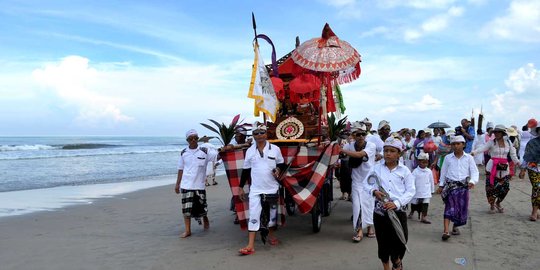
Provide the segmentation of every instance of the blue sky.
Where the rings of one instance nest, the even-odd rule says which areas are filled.
[[[6,1],[0,1],[0,136],[29,135],[181,135],[189,128],[198,128],[202,134],[207,132],[199,124],[209,118],[227,122],[239,112],[249,122],[255,119],[252,115],[253,101],[247,98],[251,68],[253,62],[251,12],[255,12],[259,33],[267,34],[275,42],[278,58],[292,50],[296,35],[303,41],[319,36],[326,21],[338,36],[352,44],[362,56],[362,74],[358,80],[342,87],[349,120],[360,120],[367,116],[376,123],[383,119],[390,121],[394,129],[405,127],[423,128],[438,119],[454,126],[464,117],[470,117],[472,108],[478,114],[481,106],[487,120],[508,125],[515,124],[521,127],[530,117],[539,117],[538,102],[540,98],[540,0],[391,0],[369,1],[342,0],[322,1],[105,1]],[[270,49],[262,43],[261,51],[268,64],[270,56]]]

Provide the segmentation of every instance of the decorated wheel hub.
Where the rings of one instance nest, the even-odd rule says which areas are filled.
[[[293,139],[297,139],[301,137],[304,132],[304,126],[302,122],[296,118],[294,117],[289,117],[281,122],[277,127],[276,130],[276,135],[278,139],[282,140]]]

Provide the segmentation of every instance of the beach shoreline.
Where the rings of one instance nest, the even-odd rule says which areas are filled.
[[[333,211],[330,216],[324,218],[321,232],[315,235],[311,230],[311,219],[309,215],[299,215],[288,217],[286,226],[277,232],[282,242],[278,247],[263,246],[260,240],[256,242],[256,254],[246,257],[238,257],[237,250],[246,244],[248,234],[232,222],[234,218],[229,210],[230,192],[226,178],[220,175],[217,186],[207,188],[209,208],[210,230],[206,231],[194,221],[193,226],[193,235],[186,239],[178,238],[183,229],[179,195],[174,194],[174,178],[170,178],[171,184],[95,200],[92,204],[65,207],[55,211],[0,218],[0,260],[4,269],[252,269],[254,265],[261,266],[268,265],[278,269],[323,269],[327,268],[350,269],[380,269],[375,239],[366,238],[358,244],[351,243],[352,227],[350,223],[351,202],[337,200],[338,188],[334,189]],[[511,184],[511,190],[503,205],[507,209],[504,214],[488,214],[483,188],[481,184],[472,191],[470,218],[459,237],[454,236],[447,242],[441,241],[443,207],[440,198],[436,196],[431,200],[430,215],[433,225],[426,225],[414,220],[409,220],[409,247],[412,252],[405,255],[404,264],[407,269],[535,269],[540,261],[537,255],[540,250],[537,233],[540,223],[527,221],[530,210],[530,184],[527,179],[515,179]],[[465,265],[461,266],[454,261],[465,257]]]

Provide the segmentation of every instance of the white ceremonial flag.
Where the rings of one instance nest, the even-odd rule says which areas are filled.
[[[262,112],[269,116],[272,122],[276,122],[276,116],[279,105],[271,79],[262,59],[259,54],[258,44],[255,41],[254,46],[255,57],[253,66],[250,86],[248,94],[248,97],[255,99],[255,104],[254,115],[257,116]]]

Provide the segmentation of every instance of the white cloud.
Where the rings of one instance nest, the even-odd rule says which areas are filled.
[[[508,90],[502,93],[495,93],[491,101],[492,108],[491,112],[495,118],[496,121],[500,121],[509,124],[520,124],[533,116],[537,117],[538,111],[536,101],[540,100],[540,71],[535,68],[534,64],[530,63],[516,70],[510,72],[508,79],[506,79],[505,83],[508,88]]]
[[[483,37],[525,42],[540,42],[540,1],[536,0],[515,0],[511,2],[509,7],[503,16],[495,18],[484,26],[481,33]]]
[[[426,20],[416,29],[406,29],[403,34],[404,40],[408,42],[413,42],[419,39],[428,34],[440,32],[448,28],[450,23],[453,18],[462,16],[464,12],[464,7],[451,7],[444,13],[435,15],[431,17]]]
[[[113,121],[113,123],[129,121],[133,120],[133,118],[123,114],[118,106],[127,102],[126,100],[115,98],[100,94],[91,88],[97,79],[98,81],[99,72],[95,69],[89,67],[89,60],[79,56],[69,56],[64,58],[58,63],[47,64],[44,68],[34,70],[32,76],[39,84],[52,90],[63,100],[67,103],[78,107],[80,113],[78,117],[80,124],[90,124],[97,125],[104,121]]]
[[[383,26],[378,26],[380,27],[376,27],[364,32],[359,36],[362,38],[364,38],[374,36],[381,34],[385,34],[389,32],[389,30],[388,28]]]
[[[381,7],[386,8],[392,8],[402,6],[419,9],[444,9],[456,2],[456,0],[410,0],[406,1],[400,0],[379,0],[378,3]]]
[[[408,107],[410,110],[421,111],[430,111],[436,109],[441,108],[442,102],[428,94],[429,95],[424,95],[420,101],[413,103],[413,105]]]

